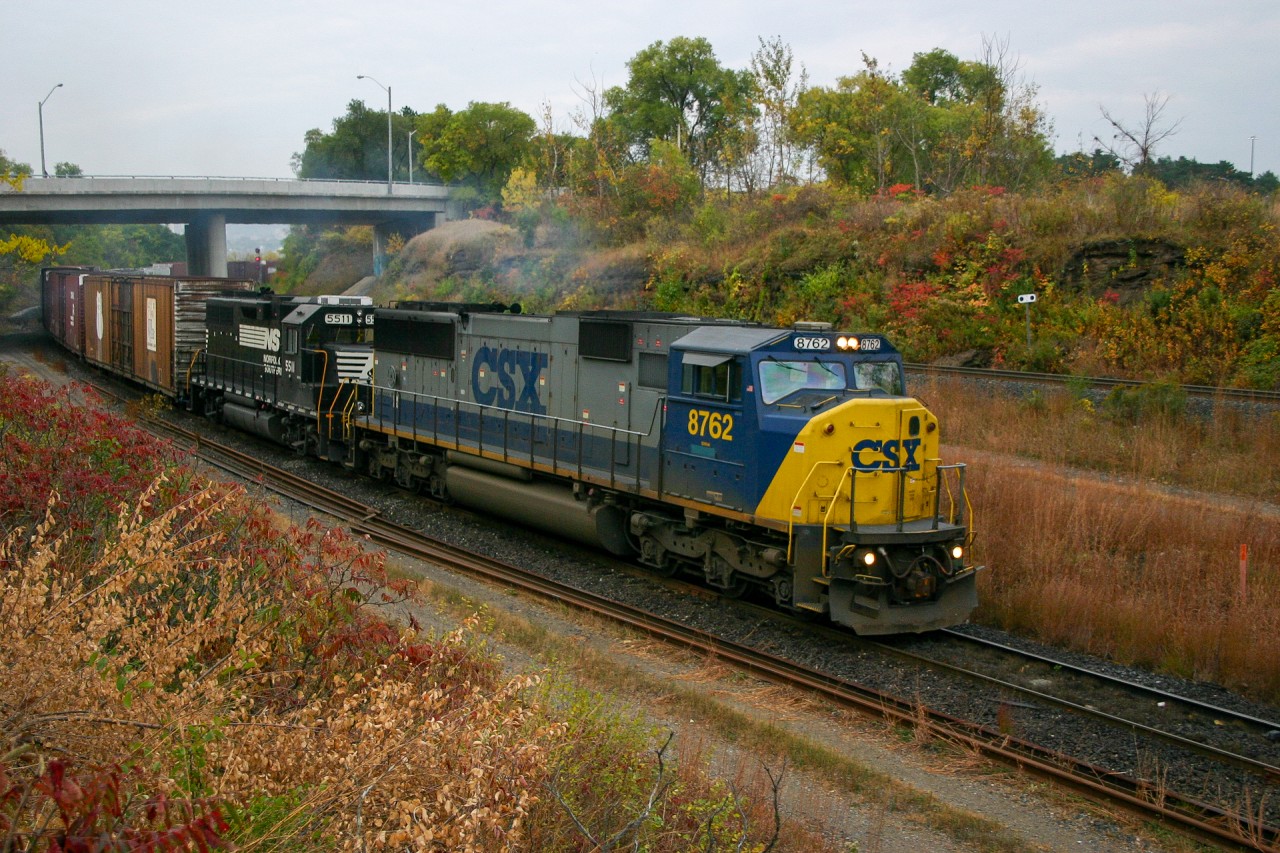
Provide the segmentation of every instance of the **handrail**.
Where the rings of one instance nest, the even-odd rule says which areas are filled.
[[[619,445],[628,447],[634,436],[637,448],[643,448],[645,439],[654,438],[661,407],[656,407],[647,432],[599,424],[590,421],[509,409],[456,398],[399,389],[370,382],[375,401],[381,394],[391,397],[392,425],[398,425],[403,397],[413,404],[413,417],[409,426],[417,435],[417,406],[422,403],[430,404],[433,414],[432,441],[440,442],[438,420],[440,411],[447,407],[453,410],[453,443],[458,446],[462,443],[460,415],[465,408],[477,414],[476,450],[485,451],[485,417],[498,418],[503,422],[501,457],[505,461],[512,459],[508,443],[511,421],[517,416],[527,420],[530,429],[529,444],[529,463],[534,463],[533,447],[537,428],[545,428],[551,433],[551,468],[581,479],[586,469],[585,437],[589,434],[604,434],[609,443],[609,464],[606,472],[611,487],[619,488],[616,456]],[[570,462],[574,467],[562,469],[559,457],[559,438],[562,434],[576,437],[576,463]],[[633,490],[640,491],[642,479],[638,463],[640,454],[638,450],[634,461],[636,472],[630,479]],[[381,406],[374,405],[369,416],[371,420],[385,421]]]
[[[832,519],[846,480],[850,483],[848,500],[850,505],[849,532],[856,532],[856,483],[859,469],[851,464],[842,471],[834,493],[829,496],[818,494],[817,499],[830,501],[822,517],[821,572],[824,577],[829,577],[828,538]],[[953,514],[957,505],[951,494],[949,480],[944,476],[945,471],[956,470],[960,471],[960,492],[967,505],[968,497],[963,481],[967,467],[966,463],[954,463],[950,465],[935,464],[934,481],[934,504],[932,516],[932,529],[937,531],[940,518],[940,493],[945,484],[947,490]],[[801,499],[815,473],[823,466],[843,466],[842,462],[827,460],[814,463],[791,503],[791,512],[788,518],[788,536],[787,563],[791,565],[794,552],[795,509],[803,506]],[[905,483],[908,471],[905,467],[886,469],[875,469],[875,474],[886,473],[898,475],[898,505],[896,511],[896,524],[898,532],[903,532],[905,521]],[[958,519],[949,518],[948,523],[961,524],[965,515],[962,511]],[[968,540],[972,541],[972,530],[968,534]],[[935,463],[940,460],[930,459]]]
[[[843,466],[842,462],[826,460],[817,462],[811,467],[791,503],[791,510],[788,516],[788,539],[787,562],[789,566],[792,562],[794,539],[794,528],[795,510],[799,504],[800,498],[805,491],[810,480],[819,467],[826,466]],[[839,495],[839,486],[837,486],[836,494],[832,496],[832,500]],[[852,506],[852,489],[850,498]],[[843,474],[840,481],[843,482]]]
[[[341,420],[343,431],[343,440],[347,441],[354,435],[354,429],[352,411],[358,407],[359,401],[358,383],[345,380],[339,380],[339,393],[344,385],[350,387],[355,385],[355,390],[348,394],[347,401],[343,407]]]
[[[194,370],[195,364],[200,355],[204,353],[204,348],[199,348],[193,351],[191,358],[186,370],[185,390],[188,400],[190,400],[191,390],[191,380]]]
[[[326,386],[328,362],[328,352],[322,349],[310,349],[306,352],[318,353],[323,355],[324,359],[319,391],[319,396],[316,407],[317,411],[317,436],[323,435],[322,428],[321,410],[323,402],[323,393]],[[332,404],[331,402],[329,415],[330,421],[332,418]]]

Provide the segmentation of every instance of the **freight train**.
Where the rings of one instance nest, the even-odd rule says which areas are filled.
[[[651,312],[594,311],[531,315],[501,304],[406,302],[376,308],[364,297],[291,297],[255,290],[252,284],[108,276],[53,270],[45,272],[45,324],[54,336],[95,364],[158,388],[193,411],[366,474],[532,527],[550,530],[637,560],[659,574],[691,574],[728,595],[759,592],[784,609],[809,613],[867,635],[925,631],[964,622],[977,602],[964,464],[943,464],[938,418],[906,392],[901,356],[883,335],[840,333],[823,323],[798,323],[789,328]],[[165,338],[177,312],[200,316],[204,345],[192,352]],[[134,329],[129,359],[102,358],[103,337],[126,325]],[[168,368],[138,367],[138,341]],[[114,326],[101,307],[129,305]],[[79,304],[77,325],[69,332],[67,304]]]

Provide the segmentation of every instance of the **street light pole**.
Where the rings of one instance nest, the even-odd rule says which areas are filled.
[[[409,171],[409,184],[413,185],[413,172],[414,158],[412,146],[413,137],[418,130],[415,128],[408,133],[408,149]]]
[[[62,83],[54,85],[44,99],[39,102],[38,106],[38,110],[42,175],[48,177],[45,159],[44,137],[43,130],[43,105],[52,95],[56,89],[62,87]]]
[[[1254,175],[1254,148],[1257,137],[1251,134],[1250,139],[1251,144],[1250,153],[1250,178],[1252,179]]]
[[[391,110],[392,106],[390,86],[385,86],[375,79],[367,75],[357,75],[357,79],[369,79],[387,92],[388,99],[387,106],[387,134],[388,138],[387,147],[387,191],[389,195],[392,194],[392,125]]]

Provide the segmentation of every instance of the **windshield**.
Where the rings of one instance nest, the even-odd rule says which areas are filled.
[[[902,376],[897,363],[892,361],[884,362],[859,362],[854,365],[855,377],[855,387],[861,389],[879,389],[891,395],[897,395],[903,393]]]
[[[821,390],[843,390],[846,386],[846,377],[844,365],[840,363],[827,363],[815,361],[792,361],[771,360],[759,362],[761,395],[764,403],[771,404],[797,391],[808,389]]]
[[[772,404],[795,392],[803,390],[834,391],[849,388],[863,390],[880,390],[892,395],[901,393],[901,375],[897,362],[858,362],[853,365],[853,381],[849,383],[844,364],[839,362],[825,362],[814,360],[786,360],[770,359],[759,363],[761,398],[765,404]]]

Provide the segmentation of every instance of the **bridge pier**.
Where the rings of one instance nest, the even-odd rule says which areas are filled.
[[[437,215],[433,213],[426,213],[410,218],[403,217],[374,224],[373,254],[374,276],[381,277],[385,271],[388,253],[388,244],[394,235],[398,235],[406,242],[413,237],[435,227]]]
[[[211,212],[199,215],[186,224],[184,229],[189,273],[194,276],[227,277],[227,269],[226,214],[218,212]]]

